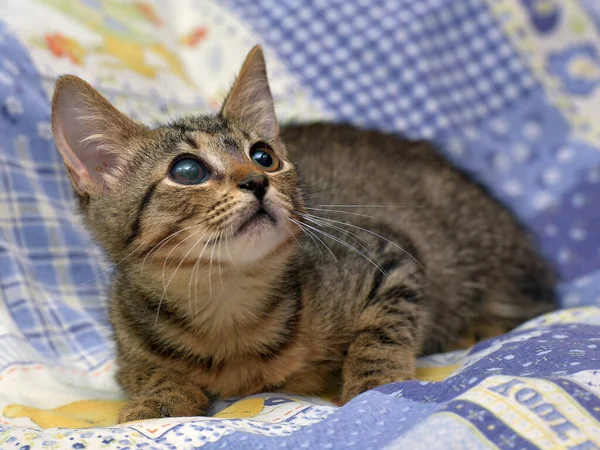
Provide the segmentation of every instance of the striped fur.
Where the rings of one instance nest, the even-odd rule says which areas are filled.
[[[270,389],[299,394],[319,394],[330,388],[340,388],[343,402],[381,384],[413,378],[417,355],[452,348],[471,327],[484,322],[500,332],[553,307],[553,278],[523,229],[502,205],[438,154],[431,145],[343,125],[319,124],[278,127],[260,48],[255,48],[249,55],[219,115],[184,118],[152,129],[126,119],[86,83],[72,76],[59,79],[53,103],[53,125],[57,144],[66,162],[87,225],[118,267],[109,304],[118,352],[118,381],[132,399],[120,416],[120,421],[203,414],[212,397],[242,396]],[[179,185],[167,177],[171,162],[185,154],[200,159],[210,170],[210,180],[198,185]],[[255,142],[266,142],[282,162],[281,169],[268,173],[252,162],[248,151]],[[258,198],[242,186],[248,179],[266,179]]]

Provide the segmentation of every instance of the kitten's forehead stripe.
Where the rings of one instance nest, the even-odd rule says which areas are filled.
[[[178,131],[177,136],[184,142],[193,149],[199,149],[204,147],[202,136],[203,134],[218,140],[219,149],[231,155],[237,155],[243,151],[243,144],[231,136],[237,132],[238,136],[246,140],[252,139],[249,134],[243,130],[234,130],[229,122],[224,117],[191,117],[176,121],[167,125],[167,129]]]
[[[238,152],[242,149],[241,148],[238,142],[229,136],[224,136],[221,140],[221,141],[225,148],[225,150]]]
[[[136,238],[140,234],[141,221],[144,211],[149,204],[154,193],[156,189],[158,183],[153,183],[146,191],[141,201],[130,233],[126,240],[126,245],[129,246]]]
[[[191,147],[194,149],[198,149],[198,145],[196,141],[193,137],[188,134],[184,134],[183,137],[184,141]]]
[[[182,123],[179,123],[175,122],[177,123],[172,123],[166,126],[168,128],[180,131],[182,133],[186,133],[195,131],[196,130],[192,127],[186,124]]]
[[[214,135],[221,134],[230,134],[232,131],[230,123],[226,119],[221,117],[207,116],[200,117],[196,116],[197,117],[191,117],[178,120],[166,125],[167,128],[175,129],[184,132],[201,132]]]

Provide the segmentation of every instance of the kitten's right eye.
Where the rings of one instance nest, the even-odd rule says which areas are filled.
[[[172,180],[180,184],[187,185],[194,185],[204,183],[209,177],[209,173],[205,166],[198,160],[190,158],[185,158],[177,161],[173,164],[169,172],[169,175]]]

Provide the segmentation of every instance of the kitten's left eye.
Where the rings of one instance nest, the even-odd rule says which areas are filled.
[[[269,145],[263,142],[259,142],[251,146],[250,152],[250,156],[253,162],[257,165],[264,170],[268,172],[273,172],[279,169],[281,164],[279,159]]]
[[[185,158],[177,161],[173,164],[169,172],[169,175],[172,180],[180,184],[187,185],[191,185],[200,184],[207,180],[209,176],[209,172],[203,164],[197,160],[192,158]]]

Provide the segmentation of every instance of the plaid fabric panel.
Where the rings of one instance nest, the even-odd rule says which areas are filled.
[[[0,166],[0,294],[2,298],[1,321],[10,321],[15,333],[0,337],[0,366],[12,362],[10,348],[24,345],[31,348],[31,358],[57,364],[80,365],[89,369],[102,363],[108,358],[107,331],[105,316],[105,294],[108,276],[100,254],[85,231],[79,227],[74,213],[72,192],[61,160],[53,141],[49,120],[49,102],[36,71],[20,45],[4,25],[0,23]]]

